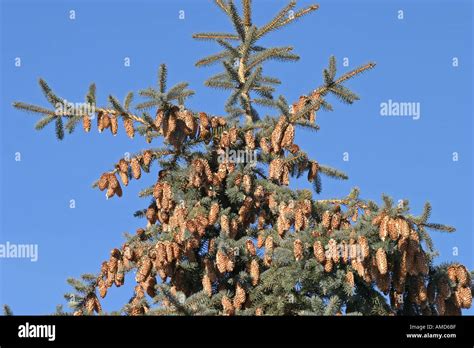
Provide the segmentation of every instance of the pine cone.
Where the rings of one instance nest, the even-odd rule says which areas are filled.
[[[129,138],[133,139],[134,137],[135,131],[133,125],[133,121],[131,118],[127,117],[123,117],[123,122],[125,130],[126,133]]]
[[[208,219],[209,225],[214,225],[217,221],[219,213],[220,208],[218,202],[217,204],[216,202],[212,204],[209,211]]]
[[[84,117],[83,115],[82,122],[83,128],[85,132],[89,132],[91,128],[91,120],[89,116],[90,115],[85,115]]]
[[[332,215],[331,217],[331,212],[328,210],[327,210],[323,213],[322,218],[322,225],[325,229],[329,229],[331,225]]]
[[[458,295],[461,301],[461,308],[469,309],[471,307],[472,303],[472,293],[470,288],[466,286],[464,287],[462,287],[458,288]]]
[[[262,308],[258,307],[255,312],[256,317],[257,316],[261,316],[263,315],[263,311]]]
[[[295,214],[295,221],[294,225],[295,227],[295,231],[301,231],[303,228],[304,230],[305,221],[303,211],[300,209],[296,209]]]
[[[341,213],[338,212],[334,214],[333,215],[331,219],[330,227],[332,230],[336,230],[339,229],[341,222]]]
[[[137,158],[135,157],[134,156],[131,160],[131,166],[132,174],[135,179],[140,179],[141,175],[141,168]]]
[[[248,130],[245,134],[244,136],[245,140],[246,147],[251,150],[255,149],[255,138],[252,130]]]
[[[410,235],[410,227],[408,222],[404,219],[400,219],[399,223],[400,225],[400,234],[402,237],[403,238],[408,238]]]
[[[458,282],[457,281],[456,266],[450,266],[449,268],[448,266],[447,272],[448,278],[454,283]]]
[[[280,152],[281,148],[281,143],[283,136],[284,127],[286,124],[286,116],[282,115],[276,125],[271,135],[271,144],[272,148],[276,153]]]
[[[293,145],[295,134],[295,130],[293,125],[291,124],[289,124],[286,128],[283,135],[281,143],[281,147],[284,148],[288,148],[292,145]]]
[[[247,239],[246,242],[246,247],[249,254],[249,255],[254,256],[256,256],[256,249],[254,244],[252,240],[251,239]]]
[[[363,259],[366,259],[370,254],[370,248],[367,240],[365,236],[359,236],[358,239],[358,243],[361,251],[361,255]]]
[[[319,166],[318,162],[314,161],[311,161],[310,164],[308,172],[308,180],[309,182],[313,182],[317,175],[318,174]]]
[[[205,273],[202,279],[203,290],[207,293],[209,297],[212,296],[212,284],[210,278],[207,274],[206,274]]]
[[[346,277],[345,279],[348,284],[353,288],[355,286],[354,275],[351,271],[349,271],[346,273]]]
[[[325,260],[325,251],[321,241],[315,241],[313,247],[314,255],[316,259],[319,263],[323,263]]]
[[[387,273],[387,260],[385,251],[383,248],[379,248],[376,253],[376,257],[377,267],[381,275],[382,274],[383,275]]]
[[[325,262],[324,267],[325,272],[329,273],[332,272],[333,268],[333,263],[332,259],[328,258]]]
[[[108,173],[103,173],[105,174],[102,174],[98,182],[98,186],[101,191],[102,191],[107,188],[109,184],[108,179]]]
[[[379,229],[379,236],[382,241],[386,241],[385,240],[388,235],[388,229],[389,223],[391,220],[391,218],[387,215],[385,215],[382,220]]]
[[[222,303],[224,314],[225,315],[229,316],[234,315],[235,311],[235,310],[231,301],[227,296],[223,296],[221,303]]]
[[[258,284],[260,276],[259,264],[257,260],[256,259],[252,259],[250,266],[250,274],[252,281],[252,285],[255,286]]]
[[[252,188],[252,180],[250,176],[251,175],[245,174],[242,179],[242,187],[245,193],[248,194],[251,192]]]
[[[240,310],[243,304],[245,303],[246,299],[246,293],[243,287],[238,283],[237,284],[234,298],[233,305],[237,310]]]
[[[142,262],[140,266],[136,275],[136,279],[137,283],[143,282],[148,276],[150,273],[152,265],[151,261],[147,256]]]
[[[105,281],[104,281],[101,276],[98,280],[97,285],[98,285],[100,297],[103,298],[106,296],[108,288]]]
[[[152,151],[148,150],[145,150],[143,154],[143,161],[144,165],[148,167],[152,161],[153,155]]]
[[[271,145],[268,139],[263,137],[260,141],[260,146],[262,150],[263,153],[266,154],[270,153],[272,149],[271,150]]]
[[[461,265],[458,265],[457,269],[456,267],[456,278],[458,282],[461,287],[469,286],[471,282],[470,276],[465,266]]]
[[[220,226],[221,224],[221,229],[225,234],[229,235],[230,233],[230,223],[228,215],[223,214],[221,217]]]
[[[303,244],[300,239],[296,239],[294,242],[294,256],[296,261],[299,261],[303,259],[304,250],[303,249]]]
[[[111,131],[114,136],[117,134],[118,128],[118,120],[116,116],[114,114],[110,119],[110,123]]]
[[[225,273],[227,269],[228,256],[221,250],[218,250],[217,254],[216,255],[216,264],[217,268],[220,273]]]

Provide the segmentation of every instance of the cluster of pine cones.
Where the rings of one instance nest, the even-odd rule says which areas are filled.
[[[97,128],[100,133],[106,129],[110,129],[111,133],[116,136],[119,127],[118,124],[118,114],[115,110],[103,109],[99,109],[97,116]],[[122,115],[122,118],[126,134],[131,138],[134,138],[135,131],[132,120],[129,115]],[[88,115],[84,115],[82,119],[82,123],[84,131],[89,132],[91,129],[92,122],[91,121],[91,117]]]
[[[302,154],[294,141],[295,133],[294,124],[285,116],[281,116],[272,129],[248,130],[228,126],[224,118],[198,113],[197,117],[185,109],[173,107],[169,111],[158,110],[154,125],[176,151],[187,136],[211,145],[211,157],[190,157],[187,167],[186,184],[173,186],[167,172],[162,169],[153,188],[153,202],[144,212],[149,228],[157,227],[161,234],[160,240],[150,243],[148,234],[142,229],[137,230],[137,240],[112,251],[109,261],[104,262],[97,283],[101,297],[105,296],[109,287],[123,285],[124,273],[133,268],[137,268],[135,294],[129,304],[129,315],[147,314],[145,294],[154,297],[156,293],[157,276],[169,284],[171,294],[176,296],[180,292],[187,296],[197,292],[190,283],[182,262],[198,262],[202,270],[201,279],[202,289],[208,296],[221,295],[222,314],[229,315],[251,307],[249,290],[261,282],[261,272],[273,265],[275,248],[282,246],[289,233],[295,236],[292,242],[294,259],[300,261],[314,257],[327,273],[334,273],[336,269],[345,269],[347,285],[354,288],[357,282],[375,283],[382,292],[389,295],[395,307],[409,285],[408,300],[419,305],[427,312],[428,304],[435,303],[440,314],[454,312],[450,307],[465,308],[471,304],[468,275],[462,265],[456,268],[454,275],[425,284],[429,274],[429,261],[420,244],[420,238],[412,223],[401,216],[392,217],[383,211],[370,222],[379,230],[378,239],[396,244],[395,253],[388,253],[384,247],[370,248],[368,236],[355,234],[350,221],[357,222],[360,208],[367,217],[372,213],[366,208],[360,207],[344,213],[337,204],[319,216],[311,199],[302,196],[296,200],[282,200],[257,178],[256,172],[247,169],[243,170],[228,160],[221,162],[214,160],[227,148],[251,150],[259,149],[269,164],[269,178],[279,185],[288,185],[291,173],[307,171],[309,181],[314,181],[320,168],[318,163],[302,156],[302,160],[293,162],[285,159],[285,150],[297,157]],[[151,149],[129,159],[121,159],[113,172],[104,173],[97,184],[101,190],[107,189],[107,197],[122,194],[117,174],[125,187],[131,178],[140,179],[142,169],[146,170],[157,155]],[[221,199],[230,188],[238,190],[241,204],[234,209],[221,207]],[[230,273],[247,272],[251,281],[226,282]],[[178,199],[191,189],[199,196],[193,205]],[[218,237],[234,239],[242,247],[231,248],[221,243]],[[309,100],[301,97],[298,105],[294,105],[294,113],[304,107]],[[313,228],[310,241],[296,234]],[[347,238],[338,241],[336,231],[347,231]],[[245,234],[254,223],[258,231],[251,235]],[[255,315],[264,315],[264,309],[259,307],[255,310]],[[165,307],[174,308],[166,298],[162,302]],[[91,300],[89,306],[97,312],[97,304]],[[304,117],[312,119],[312,113]],[[242,255],[246,261],[242,266]]]

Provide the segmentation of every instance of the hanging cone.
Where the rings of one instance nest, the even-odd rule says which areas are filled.
[[[137,158],[135,157],[134,156],[131,160],[131,166],[132,174],[135,179],[140,179],[141,175],[141,168]]]
[[[256,256],[256,249],[254,244],[252,240],[251,239],[247,239],[246,242],[246,248],[248,253],[252,256]]]
[[[467,287],[460,287],[458,290],[458,295],[461,301],[461,308],[469,309],[471,307],[472,303],[472,293],[470,288],[466,286]]]
[[[252,191],[252,180],[250,176],[251,175],[245,174],[242,179],[242,187],[245,193],[248,194]]]
[[[341,213],[338,212],[334,214],[333,215],[331,219],[330,227],[332,230],[336,230],[339,229],[341,222]]]
[[[404,219],[400,219],[399,221],[400,227],[400,235],[404,238],[408,238],[410,235],[410,226],[408,222]]]
[[[391,221],[391,218],[387,215],[385,215],[381,222],[380,226],[379,227],[379,236],[382,241],[384,241],[388,235],[388,229],[389,221]]]
[[[323,263],[325,260],[325,253],[324,248],[321,242],[322,241],[315,241],[313,247],[314,255],[316,259],[319,263]]]
[[[142,262],[140,267],[139,268],[135,278],[137,282],[138,283],[142,282],[147,278],[150,273],[152,264],[150,259],[147,256]]]
[[[322,225],[325,229],[329,229],[331,225],[331,221],[332,219],[331,214],[329,210],[327,210],[323,213],[322,218]]]
[[[296,209],[295,214],[295,221],[294,225],[295,227],[295,231],[301,231],[303,228],[304,230],[305,221],[303,211],[300,209]]]
[[[272,149],[271,150],[271,145],[268,139],[263,137],[260,141],[260,146],[262,150],[263,153],[266,154],[270,153]]]
[[[98,280],[97,285],[98,285],[100,297],[103,298],[106,296],[108,287],[107,286],[104,280],[103,280],[101,276]]]
[[[214,225],[217,221],[219,213],[220,208],[218,202],[217,204],[216,202],[212,204],[209,211],[208,219],[209,225]]]
[[[85,132],[89,132],[91,128],[91,120],[89,115],[86,115],[82,117],[82,122],[83,128]]]
[[[283,136],[284,126],[286,123],[286,116],[282,115],[276,125],[271,135],[271,146],[273,150],[277,153],[280,152],[281,148],[281,141]]]
[[[242,306],[245,302],[246,298],[246,294],[244,289],[238,282],[237,284],[234,298],[233,305],[237,310],[240,310]]]
[[[255,149],[255,138],[252,130],[248,130],[245,134],[244,137],[245,143],[247,148],[251,150]]]
[[[212,284],[210,279],[208,275],[206,274],[204,274],[202,281],[203,289],[205,292],[209,297],[212,296]]]
[[[108,179],[108,173],[103,173],[105,174],[102,174],[98,182],[98,186],[101,191],[102,191],[107,188],[109,184]]]
[[[328,258],[325,263],[324,268],[325,272],[329,273],[330,272],[333,270],[333,263],[332,259]]]
[[[263,247],[263,246],[265,242],[265,238],[262,233],[259,233],[257,237],[257,248],[259,248]]]
[[[284,148],[288,148],[293,144],[295,135],[295,130],[293,125],[291,124],[289,124],[286,128],[283,135],[281,143],[281,147]]]
[[[296,261],[299,261],[303,259],[303,243],[301,242],[302,241],[298,239],[294,241],[294,256]]]
[[[358,242],[360,249],[362,258],[365,259],[369,257],[370,253],[370,248],[367,240],[365,236],[359,236],[358,238]]]
[[[387,260],[385,251],[383,248],[379,248],[376,253],[376,257],[377,267],[381,275],[382,274],[383,275],[387,273]]]
[[[263,315],[263,311],[262,308],[258,307],[255,312],[256,317],[257,316],[261,316]]]
[[[125,131],[128,137],[133,139],[134,137],[134,133],[135,133],[133,125],[133,121],[131,118],[127,117],[123,117],[123,122]]]
[[[224,315],[230,316],[235,314],[235,310],[231,301],[227,296],[223,296],[221,303],[222,303]]]
[[[461,287],[469,286],[471,282],[470,276],[465,266],[461,265],[459,265],[456,269],[456,278],[458,282]]]
[[[256,259],[252,259],[250,266],[250,274],[252,281],[252,285],[255,286],[258,284],[260,276],[260,273],[258,261]]]
[[[225,273],[227,269],[228,256],[221,250],[218,250],[217,254],[216,255],[216,264],[217,268],[220,273]]]
[[[225,234],[229,235],[230,231],[230,223],[228,215],[225,215],[225,214],[221,216],[221,222],[220,220],[221,229]]]
[[[145,166],[149,166],[152,160],[153,156],[153,152],[149,150],[145,150],[143,154],[143,162]]]
[[[118,120],[116,116],[114,114],[110,119],[110,125],[111,131],[114,136],[117,134],[118,130]]]
[[[314,161],[311,161],[310,164],[308,172],[308,180],[309,182],[313,182],[317,175],[318,174],[319,166],[318,162]]]
[[[456,270],[457,267],[453,266],[449,266],[451,267],[448,267],[447,272],[448,278],[454,283],[456,283],[457,279]]]

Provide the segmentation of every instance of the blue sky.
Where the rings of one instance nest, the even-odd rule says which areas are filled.
[[[39,244],[38,262],[21,259],[0,259],[0,303],[9,303],[16,314],[44,314],[53,312],[56,304],[65,303],[62,296],[69,289],[65,278],[88,272],[97,272],[111,249],[123,243],[122,232],[133,232],[144,223],[131,215],[148,203],[137,196],[138,191],[155,180],[155,173],[133,182],[125,189],[123,198],[106,201],[103,193],[91,188],[91,183],[127,152],[132,153],[147,147],[141,137],[131,141],[120,131],[117,137],[95,131],[86,135],[80,130],[59,144],[51,126],[39,133],[32,128],[38,117],[12,109],[11,102],[19,100],[47,106],[36,82],[39,77],[45,78],[58,94],[73,102],[82,102],[89,84],[96,81],[99,103],[104,104],[109,93],[123,99],[126,93],[154,85],[158,64],[167,62],[169,69],[169,84],[186,80],[197,93],[188,104],[193,110],[221,114],[226,94],[205,88],[203,81],[218,69],[194,68],[194,61],[218,49],[211,43],[194,41],[190,36],[195,32],[228,30],[231,26],[218,8],[204,0],[144,1],[47,1],[1,0],[1,56],[0,178],[1,208],[0,243]],[[472,139],[472,6],[469,1],[346,1],[322,0],[316,13],[271,36],[264,44],[271,45],[291,44],[302,58],[298,63],[270,63],[266,69],[269,74],[280,77],[284,83],[276,90],[292,101],[321,84],[321,71],[332,53],[337,57],[339,73],[369,61],[376,61],[378,67],[347,84],[361,95],[361,100],[350,106],[334,102],[335,112],[318,114],[321,130],[317,133],[298,132],[297,140],[318,162],[344,170],[350,177],[345,183],[324,178],[321,198],[342,197],[357,185],[363,198],[379,201],[383,192],[397,199],[409,199],[414,213],[421,213],[424,202],[429,199],[433,207],[432,221],[453,225],[458,229],[454,234],[431,233],[440,254],[438,261],[460,261],[473,270]],[[407,117],[381,117],[380,104],[389,100],[421,103],[421,117],[417,121]],[[256,24],[263,24],[287,2],[271,0],[255,0],[254,16]],[[112,290],[103,303],[106,310],[118,309],[131,295],[129,286]],[[76,20],[69,20],[69,10],[76,10]],[[124,57],[130,57],[131,67],[124,67]],[[349,57],[349,67],[342,67],[343,57]],[[459,67],[452,67],[453,56],[459,59]],[[21,57],[21,67],[15,67],[15,57]],[[293,187],[310,187],[302,180]],[[404,20],[397,19],[399,9],[404,11]],[[68,208],[71,198],[77,203],[74,209]],[[349,152],[349,161],[343,161],[343,152]],[[458,152],[459,161],[452,161],[453,152]],[[179,19],[179,10],[184,10],[185,19]],[[21,153],[21,161],[15,161],[16,152]],[[459,248],[459,255],[453,255],[453,248]]]

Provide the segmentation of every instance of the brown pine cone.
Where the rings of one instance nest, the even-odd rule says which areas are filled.
[[[376,257],[377,267],[381,275],[382,274],[383,275],[387,273],[387,260],[385,251],[383,248],[379,248],[376,253]]]
[[[116,116],[114,115],[113,114],[110,118],[110,125],[111,131],[114,136],[117,134],[118,128],[118,120]]]
[[[233,305],[231,300],[226,296],[223,296],[221,303],[222,303],[224,315],[230,316],[235,314],[235,309]]]
[[[131,166],[132,174],[135,179],[140,179],[141,175],[141,168],[138,159],[135,157],[134,156],[131,160]]]
[[[91,128],[91,120],[89,115],[86,115],[82,117],[82,122],[83,128],[85,132],[89,132]]]
[[[328,210],[327,210],[323,213],[322,218],[322,225],[324,228],[329,229],[331,225],[331,218],[332,220],[331,212]]]
[[[313,247],[314,255],[316,259],[319,263],[323,263],[325,260],[325,251],[321,241],[315,241]]]
[[[250,266],[250,274],[252,281],[252,285],[255,286],[258,284],[260,275],[259,265],[257,260],[256,259],[252,259]]]
[[[127,117],[123,117],[123,122],[125,130],[126,133],[129,138],[133,139],[134,137],[135,131],[133,125],[133,121],[131,118]]]
[[[379,227],[379,236],[382,241],[384,241],[388,235],[389,222],[392,220],[389,215],[385,215],[383,218]]]
[[[294,256],[296,261],[299,261],[303,259],[304,250],[303,249],[303,244],[300,239],[296,239],[294,242]]]
[[[288,148],[293,144],[295,136],[295,130],[293,125],[292,124],[288,124],[288,125],[286,128],[282,137],[281,146],[283,148]]]

